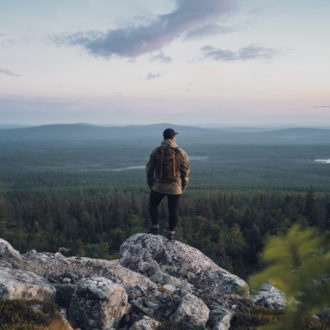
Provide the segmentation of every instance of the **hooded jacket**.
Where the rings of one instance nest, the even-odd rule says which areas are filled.
[[[152,186],[152,190],[159,193],[168,194],[181,194],[183,190],[182,189],[188,185],[190,169],[188,157],[185,151],[177,146],[176,142],[171,139],[166,139],[160,144],[165,148],[169,148],[178,149],[179,153],[179,159],[180,167],[177,171],[178,182],[166,183],[160,182],[159,177],[159,173],[157,173],[156,154],[159,147],[155,148],[152,152],[150,156],[149,160],[146,166],[147,182],[149,186]]]

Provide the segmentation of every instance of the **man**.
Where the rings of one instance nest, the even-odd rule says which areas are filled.
[[[186,152],[177,146],[176,139],[177,132],[170,128],[164,130],[163,135],[164,139],[160,147],[155,148],[152,152],[149,160],[146,166],[147,183],[151,191],[150,196],[149,210],[152,223],[151,233],[158,234],[159,226],[158,217],[159,219],[158,207],[162,199],[167,196],[169,215],[169,227],[168,238],[173,241],[175,237],[175,229],[178,219],[178,208],[180,195],[187,188],[190,169],[188,158]]]

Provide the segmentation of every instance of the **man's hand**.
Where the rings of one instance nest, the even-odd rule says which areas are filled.
[[[152,190],[152,185],[148,185],[150,190]]]

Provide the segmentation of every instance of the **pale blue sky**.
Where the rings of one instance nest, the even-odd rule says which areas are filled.
[[[82,122],[111,125],[140,124],[171,122],[179,124],[248,125],[330,125],[330,2],[326,0],[304,1],[236,0],[125,0],[61,0],[57,1],[31,0],[0,0],[0,123],[36,124]]]

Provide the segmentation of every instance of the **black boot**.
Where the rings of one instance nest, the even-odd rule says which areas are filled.
[[[158,234],[159,229],[159,225],[158,224],[156,225],[152,225],[150,232],[151,234],[156,235]]]
[[[170,240],[175,240],[175,231],[169,231],[168,233],[168,237],[166,237]]]

